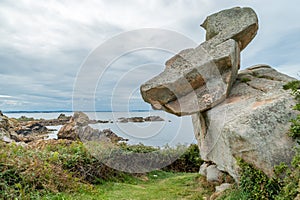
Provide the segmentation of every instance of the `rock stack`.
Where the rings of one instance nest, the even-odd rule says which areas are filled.
[[[283,162],[289,163],[293,155],[292,149],[296,142],[287,136],[289,129],[289,120],[298,114],[291,109],[295,102],[289,92],[282,89],[283,85],[295,79],[278,72],[274,69],[266,65],[257,65],[240,71],[240,53],[251,41],[256,35],[258,28],[258,19],[256,13],[250,8],[243,8],[235,7],[208,16],[201,26],[206,29],[206,41],[193,49],[185,49],[166,62],[166,67],[163,72],[141,86],[141,93],[144,100],[152,105],[153,109],[160,109],[178,116],[187,115],[192,115],[195,135],[198,141],[202,159],[210,163],[214,163],[218,169],[227,172],[237,181],[239,180],[239,168],[236,161],[239,157],[271,176],[273,175],[273,166]]]

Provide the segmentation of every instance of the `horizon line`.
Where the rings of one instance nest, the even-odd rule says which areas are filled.
[[[0,109],[0,112],[5,113],[11,114],[16,113],[56,113],[63,112],[67,113],[76,112],[139,112],[156,111],[154,110],[146,110],[140,109],[142,110],[132,110],[126,111],[122,110],[116,111],[108,110],[104,110],[88,111],[89,110],[81,111],[64,110],[27,110],[11,111],[12,110],[8,111],[1,111]]]

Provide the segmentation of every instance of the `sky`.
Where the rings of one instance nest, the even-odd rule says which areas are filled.
[[[174,31],[187,37],[199,44],[205,40],[205,31],[199,26],[208,15],[221,10],[237,6],[243,7],[248,6],[255,10],[259,18],[259,30],[257,36],[242,53],[241,67],[245,68],[257,64],[267,64],[282,72],[299,79],[300,73],[300,38],[300,14],[299,10],[300,2],[296,0],[283,1],[265,0],[228,0],[224,1],[208,0],[125,0],[91,0],[83,1],[75,0],[71,1],[65,0],[0,0],[0,79],[1,83],[0,92],[0,110],[4,111],[31,110],[73,110],[73,92],[81,70],[88,57],[102,44],[114,37],[129,31],[146,28],[164,29]],[[166,60],[172,57],[171,53],[156,49],[141,49],[121,56],[111,63],[110,67],[98,77],[94,90],[90,91],[94,96],[94,110],[137,110],[150,109],[149,105],[144,103],[139,93],[139,85],[162,71]],[[121,44],[126,46],[129,41],[125,41]]]

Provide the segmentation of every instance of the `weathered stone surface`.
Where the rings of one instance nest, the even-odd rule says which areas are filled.
[[[222,172],[218,169],[216,165],[211,165],[207,167],[206,172],[206,177],[208,182],[220,182],[221,180]]]
[[[258,19],[256,14],[253,9],[246,7],[244,8],[236,7],[229,9],[220,11],[220,12],[208,16],[204,22],[201,26],[206,30],[206,40],[209,40],[215,37],[217,37],[220,43],[226,41],[224,40],[233,39],[238,42],[241,50],[243,50],[251,41],[255,36],[257,32],[258,28]]]
[[[206,177],[207,173],[207,168],[209,165],[209,164],[204,162],[200,167],[199,172],[199,174]]]
[[[10,134],[11,130],[10,130],[12,127],[12,125],[8,117],[2,114],[2,112],[0,112],[0,140],[5,141],[7,141],[8,142],[10,138]]]
[[[25,123],[27,124],[23,126],[19,126],[14,129],[16,133],[20,135],[20,134],[24,136],[27,136],[33,134],[46,134],[48,133],[48,129],[44,126],[37,122],[34,121],[32,122]]]
[[[75,112],[73,116],[74,122],[75,120],[76,125],[81,126],[87,126],[90,120],[89,119],[89,118],[85,113],[81,112]]]
[[[58,133],[58,139],[65,139],[74,140],[78,139],[78,135],[76,131],[76,121],[75,123],[74,118],[71,118],[70,121],[63,126],[61,128]]]
[[[141,93],[145,101],[152,104],[155,109],[162,109],[166,111],[180,116],[192,114],[196,112],[206,110],[216,105],[224,100],[227,96],[232,84],[236,77],[237,72],[239,68],[239,50],[237,44],[234,40],[229,40],[211,49],[205,43],[196,48],[183,51],[167,62],[165,71],[141,86]]]
[[[266,65],[259,65],[247,69],[240,72],[236,82],[233,87],[230,94],[226,100],[212,109],[206,112],[193,115],[193,121],[195,133],[200,149],[202,159],[216,163],[219,169],[227,172],[238,181],[239,175],[239,168],[236,162],[236,158],[241,158],[264,172],[269,176],[273,176],[273,167],[281,162],[289,163],[293,155],[292,150],[296,143],[288,136],[290,119],[296,116],[297,113],[291,109],[295,103],[294,99],[290,92],[282,89],[283,85],[294,79],[278,72]]]
[[[215,106],[225,100],[229,93],[232,85],[235,80],[240,64],[240,51],[252,40],[256,33],[258,26],[257,16],[253,10],[249,8],[234,8],[228,10],[222,11],[208,17],[202,26],[208,30],[207,41],[203,43],[199,46],[193,49],[187,49],[182,51],[166,62],[166,68],[162,73],[147,82],[141,86],[141,93],[144,100],[152,105],[156,109],[161,109],[179,116],[186,115],[190,115],[197,112],[202,112]],[[227,25],[232,23],[234,26]]]

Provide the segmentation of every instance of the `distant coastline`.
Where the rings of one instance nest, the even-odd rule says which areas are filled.
[[[8,114],[25,113],[72,113],[76,111],[66,110],[54,110],[52,111],[2,111],[3,113]],[[127,111],[119,111],[103,110],[98,110],[96,111],[81,111],[84,112],[88,113],[91,112],[127,112]],[[132,110],[128,111],[128,112],[147,112],[151,111],[152,112],[156,110]]]

